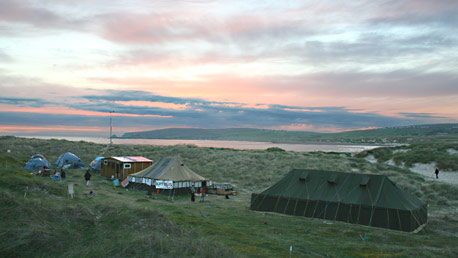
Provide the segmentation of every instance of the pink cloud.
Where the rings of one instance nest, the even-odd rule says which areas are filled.
[[[209,39],[218,35],[218,25],[215,18],[207,15],[196,15],[191,17],[186,11],[175,10],[170,12],[167,11],[163,12],[135,13],[129,13],[123,14],[119,13],[115,13],[98,17],[103,24],[103,30],[102,35],[108,39],[121,43],[134,44],[150,44],[165,43],[173,41],[198,39],[203,37]]]
[[[114,101],[114,103],[123,105],[128,106],[134,106],[151,107],[155,107],[167,109],[179,110],[183,110],[187,108],[189,108],[187,104],[179,104],[169,103],[159,102],[141,101]]]
[[[242,103],[251,107],[262,108],[256,104],[276,104],[303,107],[328,107],[336,106],[345,107],[355,112],[363,113],[367,112],[378,113],[383,115],[398,116],[398,113],[405,112],[435,113],[454,118],[458,118],[458,105],[456,101],[458,94],[453,85],[453,76],[431,75],[423,75],[411,76],[409,72],[403,75],[353,74],[316,74],[293,77],[274,76],[268,77],[240,77],[228,74],[223,74],[202,77],[203,81],[175,81],[144,78],[108,79],[98,79],[99,83],[107,82],[118,87],[132,87],[164,96],[173,96],[187,98],[199,98],[214,101]],[[314,108],[314,112],[320,111]]]

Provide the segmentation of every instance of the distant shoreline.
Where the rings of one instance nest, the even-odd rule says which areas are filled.
[[[351,153],[355,153],[380,147],[392,146],[394,145],[359,144],[349,143],[327,142],[294,143],[288,142],[284,143],[274,142],[248,141],[222,140],[197,140],[175,139],[155,139],[133,138],[125,138],[117,137],[112,139],[114,145],[154,145],[163,146],[186,145],[194,145],[198,147],[235,149],[244,150],[265,150],[271,148],[279,148],[287,151],[306,152],[330,152]],[[67,137],[63,136],[34,136],[16,136],[14,137],[31,138],[49,140],[54,139],[58,140],[79,141],[83,141],[101,144],[109,144],[109,139],[100,137],[79,137],[71,136]]]
[[[373,143],[360,143],[338,142],[316,142],[312,141],[302,142],[275,141],[265,141],[259,140],[255,141],[251,140],[234,140],[226,139],[228,140],[197,139],[193,139],[179,138],[175,139],[163,138],[144,138],[124,137],[117,137],[111,139],[119,139],[142,140],[175,140],[180,141],[178,140],[193,141],[221,141],[244,142],[257,142],[261,143],[282,144],[286,144],[309,145],[337,145],[360,146],[371,146],[390,147],[404,145],[408,144],[399,144],[389,143],[385,144]]]

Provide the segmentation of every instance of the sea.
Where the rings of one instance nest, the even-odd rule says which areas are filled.
[[[254,142],[250,141],[231,141],[209,140],[201,140],[159,139],[136,139],[114,138],[112,140],[112,144],[129,145],[155,145],[162,146],[185,145],[193,145],[199,147],[205,147],[224,148],[246,150],[263,150],[275,147],[288,151],[303,152],[327,152],[350,153],[358,153],[362,151],[382,147],[381,145],[366,145],[344,144],[333,144],[325,143],[321,144],[311,143],[300,143],[296,144],[290,143]],[[19,136],[26,138],[51,139],[62,139],[70,141],[83,141],[101,144],[109,144],[110,140],[108,138],[96,137],[53,136]]]

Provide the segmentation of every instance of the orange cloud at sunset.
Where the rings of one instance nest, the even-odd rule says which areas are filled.
[[[128,106],[136,106],[153,107],[157,107],[167,109],[182,110],[188,108],[188,105],[186,104],[180,104],[168,103],[160,102],[140,101],[114,101],[114,103],[115,103]]]

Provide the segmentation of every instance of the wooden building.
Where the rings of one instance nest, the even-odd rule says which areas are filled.
[[[127,175],[135,173],[140,171],[152,165],[153,161],[149,159],[142,157],[106,157],[101,160],[101,175],[110,178],[114,177],[121,180],[126,179]]]

